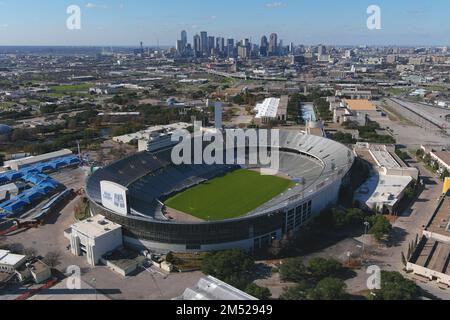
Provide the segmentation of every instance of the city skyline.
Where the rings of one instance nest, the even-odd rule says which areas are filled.
[[[233,0],[226,3],[205,0],[195,1],[184,1],[182,9],[178,0],[161,1],[157,0],[151,2],[140,0],[129,2],[114,0],[100,2],[43,0],[38,3],[30,0],[1,0],[0,5],[0,45],[40,45],[137,46],[141,40],[148,46],[174,46],[181,30],[186,30],[188,34],[188,42],[192,42],[192,37],[204,30],[219,37],[238,39],[249,38],[254,43],[259,43],[262,35],[274,33],[287,44],[291,42],[308,45],[324,44],[329,45],[396,45],[411,46],[418,45],[437,46],[450,44],[450,24],[445,14],[450,10],[450,4],[440,0],[433,7],[417,0],[409,1],[401,0],[394,3],[384,0],[377,1],[376,5],[381,8],[382,26],[381,30],[369,30],[366,24],[368,16],[367,9],[374,1],[348,1],[344,4],[321,0],[310,3],[289,0],[278,2],[255,0],[239,2]],[[66,11],[70,5],[78,5],[81,10],[81,30],[68,30],[65,25],[69,15]]]

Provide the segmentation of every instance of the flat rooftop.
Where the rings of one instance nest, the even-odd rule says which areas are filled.
[[[350,99],[346,99],[345,101],[347,105],[347,108],[354,111],[377,111],[377,110],[376,106],[369,101],[370,100],[360,99],[356,99],[352,100]]]
[[[444,196],[434,216],[426,230],[430,232],[450,237],[450,191]]]
[[[23,255],[13,254],[8,251],[2,250],[0,253],[0,265],[17,266],[15,265],[25,260],[26,258],[27,257]],[[5,253],[6,251],[6,255]]]
[[[450,244],[445,243],[441,242],[431,239],[427,239],[425,244],[422,250],[417,258],[416,264],[423,267],[445,274],[450,274],[450,266],[449,262],[450,250]]]
[[[141,256],[136,252],[124,249],[120,249],[106,254],[102,258],[120,268],[125,270],[138,264],[143,263],[146,259],[145,257]]]
[[[0,249],[0,260],[4,257],[9,254],[9,251],[8,250],[4,250]]]
[[[66,149],[62,149],[62,150],[57,151],[40,155],[14,160],[6,161],[4,164],[5,167],[16,166],[20,167],[23,166],[36,163],[41,162],[48,160],[62,157],[74,154],[70,150]]]
[[[450,166],[450,152],[448,151],[440,151],[438,152],[434,152],[435,155],[448,166]]]
[[[73,225],[72,228],[81,233],[89,237],[95,238],[101,236],[110,232],[121,228],[121,226],[112,222],[108,220],[104,217],[100,215],[97,215],[93,217],[80,222]]]
[[[390,153],[385,145],[371,145],[370,148],[370,153],[378,165],[382,167],[391,168],[401,168],[401,166]]]
[[[399,200],[399,196],[413,180],[413,178],[409,176],[399,176],[378,174],[373,176],[362,185],[355,193],[355,199],[362,203],[366,203],[370,207],[376,203],[383,203],[390,206],[394,206]]]
[[[157,132],[172,132],[180,130],[184,130],[190,127],[192,125],[188,123],[178,122],[180,123],[175,123],[168,125],[153,126],[143,130],[133,133],[123,135],[119,136],[113,137],[113,140],[116,141],[129,142],[133,140],[147,139],[153,134]]]
[[[263,118],[276,118],[278,114],[278,110],[280,105],[281,99],[279,98],[268,98],[263,101],[263,103],[257,104],[255,108],[257,112],[256,118],[258,119]]]

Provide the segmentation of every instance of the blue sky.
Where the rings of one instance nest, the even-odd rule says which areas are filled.
[[[375,45],[450,45],[450,0],[421,1],[417,0],[343,0],[339,1],[327,0],[189,0],[94,0],[90,1],[64,0],[0,0],[0,45],[137,45],[141,40],[147,45],[155,45],[158,40],[161,45],[174,45],[182,29],[187,30],[190,43],[194,34],[204,30],[214,35],[239,39],[247,37],[258,43],[261,35],[277,32],[286,44],[292,41],[297,44],[315,44],[358,45],[362,44]],[[367,7],[372,4],[380,5],[382,16],[382,29],[373,31],[366,29]],[[81,7],[81,30],[69,31],[66,27],[67,7],[74,4]]]

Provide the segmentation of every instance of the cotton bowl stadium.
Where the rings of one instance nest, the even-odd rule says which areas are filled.
[[[237,248],[252,251],[267,247],[276,239],[281,239],[286,235],[295,236],[312,218],[337,201],[342,184],[346,182],[355,159],[353,152],[341,144],[318,136],[306,135],[298,131],[280,130],[279,135],[279,146],[277,152],[279,156],[279,170],[277,175],[263,175],[258,171],[265,166],[246,165],[228,164],[197,165],[191,164],[175,165],[172,159],[172,148],[155,152],[140,152],[96,171],[88,178],[86,190],[94,214],[100,214],[123,227],[124,240],[130,246],[150,249],[159,252],[197,252],[223,250]],[[251,159],[251,148],[245,147],[245,159]],[[222,151],[233,151],[236,157],[239,153],[237,149],[229,150],[225,146]]]

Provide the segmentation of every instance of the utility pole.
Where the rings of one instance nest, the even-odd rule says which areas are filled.
[[[96,278],[93,278],[92,281],[94,287],[95,293],[95,300],[98,300],[97,292],[96,283]]]
[[[81,154],[80,142],[78,139],[77,141],[78,156],[81,162],[81,159],[82,161]]]
[[[364,262],[365,252],[365,242],[366,236],[368,232],[369,226],[370,228],[370,223],[366,221],[365,223],[364,221],[364,234],[362,248],[362,258]]]

